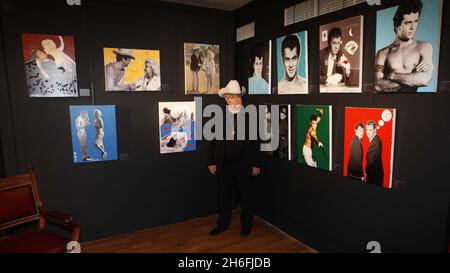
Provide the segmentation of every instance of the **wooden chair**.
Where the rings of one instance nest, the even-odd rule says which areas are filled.
[[[23,252],[28,253],[66,252],[66,246],[69,241],[78,241],[80,232],[80,224],[70,215],[56,211],[47,211],[43,206],[39,194],[34,170],[30,166],[26,174],[0,179],[0,232],[4,233],[14,228],[30,222],[39,222],[38,227],[31,230],[17,232],[11,235],[0,237],[0,253],[19,253]],[[71,232],[71,239],[46,231],[46,226],[47,222],[51,223]]]

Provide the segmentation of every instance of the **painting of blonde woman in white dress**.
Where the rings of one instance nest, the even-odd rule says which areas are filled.
[[[76,65],[74,39],[72,36],[34,34],[22,34],[22,41],[25,70],[26,81],[29,97],[78,97],[78,89]]]

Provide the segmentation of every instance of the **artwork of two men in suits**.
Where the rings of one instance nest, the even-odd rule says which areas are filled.
[[[347,172],[348,176],[354,178],[362,180],[368,183],[383,186],[384,177],[384,173],[382,159],[382,142],[380,138],[377,134],[377,124],[373,121],[368,121],[365,126],[361,123],[356,124],[355,131],[355,135],[352,140],[350,146],[350,154]],[[370,142],[366,155],[366,160],[365,173],[363,170],[363,150],[362,141],[364,134],[364,130]]]

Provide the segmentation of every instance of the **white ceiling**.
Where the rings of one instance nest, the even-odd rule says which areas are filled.
[[[204,7],[212,8],[231,11],[235,10],[239,8],[252,1],[253,0],[158,0],[160,1],[169,2],[188,5]]]

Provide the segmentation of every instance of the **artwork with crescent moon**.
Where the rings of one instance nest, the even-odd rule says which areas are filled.
[[[363,62],[362,58],[363,52],[363,15],[354,17],[331,23],[320,26],[319,42],[320,48],[320,63],[319,67],[320,71],[320,93],[358,93],[362,92],[362,66]]]

